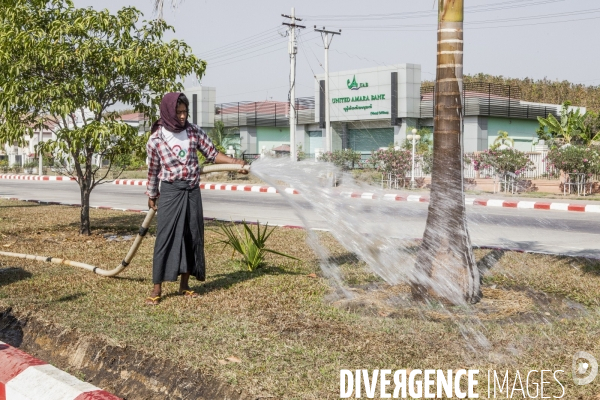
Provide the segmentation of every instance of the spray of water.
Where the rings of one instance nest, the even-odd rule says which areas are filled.
[[[427,211],[424,207],[405,206],[395,201],[395,196],[384,190],[375,186],[357,183],[351,175],[328,163],[306,161],[294,163],[285,158],[267,158],[253,163],[252,172],[262,180],[277,188],[297,213],[308,233],[308,242],[320,259],[323,273],[332,283],[339,297],[352,298],[354,293],[344,284],[339,266],[333,262],[328,250],[319,241],[319,237],[306,215],[301,199],[305,200],[325,224],[327,231],[347,250],[366,263],[372,271],[390,285],[408,284],[418,280],[422,282],[428,278],[415,268],[419,239],[424,230]],[[481,332],[480,321],[463,308],[460,320],[443,304],[415,304],[410,301],[410,297],[407,293],[404,297],[395,299],[396,304],[402,306],[434,307],[448,318],[459,325],[459,330],[470,348],[475,350],[489,347],[487,339]],[[372,193],[377,200],[362,202],[352,198],[352,193]],[[289,186],[297,190],[301,195],[286,194],[284,189]],[[429,286],[452,284],[436,279]],[[445,288],[439,287],[439,292],[444,292]],[[462,300],[458,298],[456,304]]]
[[[319,227],[324,228],[347,250],[366,263],[372,271],[390,285],[407,284],[424,281],[430,279],[415,267],[419,242],[424,232],[427,213],[426,207],[394,201],[396,196],[376,186],[357,183],[352,176],[327,163],[307,161],[293,163],[287,158],[268,158],[253,163],[252,172],[264,181],[277,188],[297,213],[308,233],[308,242],[320,258],[323,272],[337,290],[338,294],[350,298],[354,292],[345,285],[340,269],[325,246],[321,244],[310,219],[306,215],[306,202],[320,218]],[[423,311],[421,315],[433,310],[456,324],[467,348],[478,354],[487,353],[492,347],[485,335],[486,328],[472,307],[464,303],[458,307],[450,307],[442,303],[414,304],[407,295],[388,302],[397,307],[418,307]],[[454,283],[437,278],[429,282],[429,286],[442,293],[453,287]],[[481,260],[483,271],[491,267],[499,256],[494,251]],[[351,197],[352,193],[369,193],[375,196],[376,200],[360,201]],[[481,226],[471,226],[476,232],[489,230],[489,223]],[[292,186],[300,195],[286,194],[284,188]],[[461,304],[461,295],[457,290],[454,304]],[[512,354],[509,346],[504,352]],[[485,216],[477,217],[485,223]],[[483,311],[492,307],[488,304]]]
[[[424,219],[415,225],[414,218],[409,218],[404,222],[403,217],[412,217],[419,213],[423,214],[423,209],[401,207],[389,201],[384,190],[371,186],[364,187],[356,183],[350,175],[327,163],[304,161],[300,163],[293,163],[284,158],[261,160],[253,164],[252,172],[263,180],[276,187],[284,194],[281,181],[295,188],[327,225],[327,229],[344,248],[366,262],[373,272],[390,285],[395,285],[410,282],[415,276],[416,239],[423,233]],[[331,278],[341,287],[341,278],[336,266],[327,262],[329,255],[326,249],[318,243],[317,237],[313,232],[309,237],[309,243],[323,261],[322,265],[325,275]],[[314,228],[304,216],[302,208],[297,195],[286,195],[287,200],[294,207],[307,229]],[[378,198],[373,202],[359,202],[350,198],[352,193],[363,192],[366,190]]]

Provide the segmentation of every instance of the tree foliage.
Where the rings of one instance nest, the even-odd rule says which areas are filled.
[[[486,150],[476,155],[473,159],[474,168],[477,172],[486,169],[494,169],[494,172],[501,175],[508,172],[519,175],[527,171],[531,171],[535,169],[535,166],[527,154],[518,150],[511,148],[505,149]]]
[[[412,151],[403,149],[397,149],[391,147],[386,150],[377,150],[372,152],[367,164],[373,165],[377,171],[386,174],[391,174],[403,178],[407,176],[412,166]]]
[[[45,126],[53,131],[56,139],[43,143],[39,150],[45,154],[51,154],[65,169],[66,173],[76,177],[81,189],[81,233],[89,234],[89,196],[91,191],[108,176],[108,170],[100,177],[100,169],[92,164],[94,155],[102,157],[111,168],[117,160],[136,151],[143,152],[146,138],[106,110],[120,102],[152,118],[164,92],[182,89],[181,78],[192,74],[201,77],[207,64],[193,55],[190,47],[178,40],[163,41],[164,32],[172,29],[163,20],[140,21],[141,11],[126,6],[113,15],[107,10],[97,11],[91,8],[75,8],[71,0],[4,0],[0,11],[0,116],[4,122],[0,127],[0,142],[23,143],[36,127]]]
[[[415,144],[415,152],[420,155],[430,151],[432,149],[433,141],[433,134],[430,128],[426,127],[421,127],[423,128],[418,129],[417,134],[420,138]],[[406,139],[402,147],[407,150],[412,150],[412,140]],[[407,132],[412,132],[413,127],[407,127]]]
[[[223,151],[224,154],[231,145],[237,153],[241,147],[240,143],[239,134],[235,134],[238,132],[236,128],[225,128],[223,122],[218,120],[214,122],[214,126],[208,133],[208,135],[212,141],[214,145],[225,150]]]
[[[505,77],[501,75],[497,76],[481,73],[470,75],[464,75],[464,83],[480,82],[507,85],[519,88],[521,93],[522,100],[533,102],[553,104],[562,104],[566,101],[572,101],[574,105],[585,107],[590,111],[600,112],[600,86],[588,86],[581,84],[577,84],[564,80],[551,80],[547,78],[540,79],[526,78],[521,79],[515,78]],[[432,81],[422,83],[432,85]]]
[[[500,130],[497,137],[494,141],[492,146],[491,147],[492,151],[502,146],[514,147],[514,141],[515,140],[510,137],[508,132]]]
[[[538,121],[540,126],[537,132],[539,138],[544,140],[551,146],[557,145],[569,144],[573,141],[574,143],[585,141],[588,128],[585,124],[585,116],[580,109],[574,110],[569,110],[570,102],[565,102],[561,109],[560,121],[551,114],[546,118],[538,117]]]
[[[358,165],[361,159],[361,154],[351,149],[346,149],[342,150],[336,150],[332,152],[326,152],[321,155],[317,160],[331,163],[345,171],[352,169],[357,165]]]
[[[600,172],[600,154],[597,147],[587,147],[579,145],[573,145],[560,148],[555,148],[549,151],[546,158],[548,161],[547,167],[549,172],[557,169],[565,173],[583,173],[589,176]]]

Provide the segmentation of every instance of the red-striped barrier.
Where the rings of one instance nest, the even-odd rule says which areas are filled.
[[[35,358],[5,343],[0,342],[0,400],[82,400],[119,400],[119,398],[87,382],[83,382],[71,375],[41,360]]]
[[[576,203],[572,204],[560,202],[541,202],[518,200],[484,199],[470,198],[466,198],[464,202],[468,205],[524,209],[551,210],[600,213],[600,204],[594,204]],[[201,183],[200,188],[204,190],[239,191],[261,193],[280,193],[276,188],[267,186],[213,183]],[[418,195],[409,195],[405,196],[400,194],[388,193],[382,196],[372,193],[342,192],[341,195],[346,197],[375,200],[380,199],[390,201],[429,202],[429,197]],[[143,186],[147,185],[147,180],[125,179],[118,179],[112,182],[117,185],[126,185]],[[14,179],[39,180],[40,177],[28,175],[0,175],[0,179]],[[285,188],[285,194],[299,194],[298,191],[292,188]],[[53,180],[67,180],[74,178],[62,177],[41,177]],[[57,204],[55,203],[49,203],[39,202],[43,204]]]
[[[48,176],[28,175],[6,174],[0,174],[0,179],[18,180],[43,181],[73,181],[77,180],[73,177],[61,176]]]

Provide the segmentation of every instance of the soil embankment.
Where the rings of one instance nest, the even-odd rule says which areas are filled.
[[[91,383],[127,400],[146,399],[246,399],[244,394],[213,377],[196,370],[183,368],[168,360],[162,360],[132,348],[114,343],[102,338],[82,335],[76,330],[63,328],[32,316],[15,316],[10,308],[0,312],[0,340],[5,342],[72,374],[78,378]]]

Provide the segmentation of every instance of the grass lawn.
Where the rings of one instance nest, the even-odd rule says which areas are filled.
[[[118,342],[211,374],[255,397],[302,399],[339,398],[340,369],[479,369],[479,392],[484,399],[487,395],[487,370],[511,371],[511,378],[518,369],[523,376],[531,369],[565,370],[558,376],[566,391],[565,399],[593,399],[600,394],[600,377],[587,386],[575,386],[571,377],[572,355],[582,349],[600,358],[600,262],[588,260],[483,250],[476,251],[476,258],[489,269],[484,279],[484,300],[469,312],[437,304],[426,308],[409,302],[407,286],[389,287],[367,271],[365,266],[326,233],[321,233],[323,240],[341,266],[342,275],[355,296],[352,300],[338,297],[327,280],[321,276],[318,260],[305,242],[304,230],[277,229],[269,241],[269,247],[302,258],[302,263],[270,254],[267,265],[251,274],[231,260],[231,252],[216,244],[215,224],[209,223],[206,230],[207,282],[189,281],[202,296],[196,300],[176,296],[177,283],[165,284],[163,301],[156,308],[143,305],[150,288],[154,225],[132,263],[118,278],[103,278],[76,268],[0,256],[0,311],[11,306],[17,315],[27,313],[90,334],[100,334]],[[144,215],[102,210],[91,210],[94,235],[87,237],[77,235],[79,209],[59,206],[47,206],[0,199],[0,250],[59,257],[110,269],[120,263],[132,241],[109,241],[107,237],[135,234]],[[461,327],[475,326],[490,344],[484,349],[473,339],[465,341]],[[544,396],[561,396],[561,387],[556,384],[548,386]],[[227,362],[229,357],[237,357],[241,362]]]

